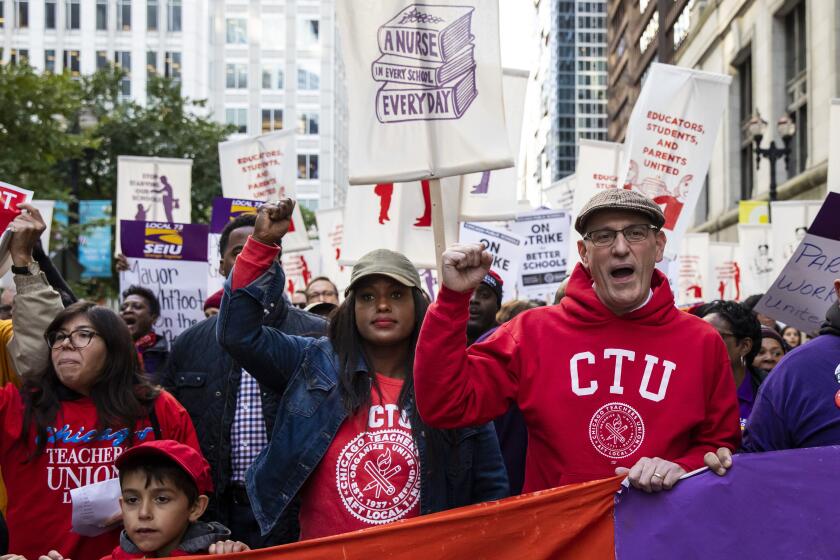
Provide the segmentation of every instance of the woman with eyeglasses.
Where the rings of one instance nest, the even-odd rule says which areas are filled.
[[[187,413],[172,396],[147,382],[142,375],[132,338],[124,322],[112,310],[81,300],[59,313],[48,327],[45,335],[49,349],[48,364],[42,372],[27,379],[20,390],[9,384],[0,391],[0,466],[8,488],[7,520],[10,537],[10,551],[28,558],[37,558],[51,550],[59,551],[65,558],[94,559],[107,555],[119,542],[118,517],[102,521],[102,535],[86,538],[71,531],[71,490],[116,478],[115,460],[127,447],[155,439],[173,439],[199,449],[195,431]]]

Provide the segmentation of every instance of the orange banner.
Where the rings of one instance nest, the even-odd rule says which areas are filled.
[[[368,560],[372,558],[405,559],[515,559],[527,557],[532,560],[566,558],[614,559],[614,495],[619,490],[621,478],[608,479],[572,485],[484,504],[479,504],[351,533],[267,549],[215,557],[242,560],[313,560],[317,559]]]

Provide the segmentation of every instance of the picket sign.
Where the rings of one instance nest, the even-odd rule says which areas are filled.
[[[9,248],[11,241],[11,231],[7,229],[9,225],[20,212],[18,205],[22,203],[31,203],[34,192],[0,181],[0,276],[5,275],[12,265],[12,260],[9,252]]]
[[[840,152],[840,99],[835,98],[831,100],[829,121],[829,141],[827,181],[827,187],[829,192],[836,192],[840,193],[840,161],[838,160]]]

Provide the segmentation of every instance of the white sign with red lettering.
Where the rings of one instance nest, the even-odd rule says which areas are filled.
[[[740,301],[745,297],[742,293],[742,264],[739,259],[737,243],[712,242],[709,246],[709,252],[711,264],[711,285],[707,291],[709,299],[716,299]]]
[[[321,268],[321,273],[332,280],[341,294],[348,285],[352,267],[341,264],[341,250],[344,234],[344,208],[339,208],[316,211],[316,219],[319,237]]]
[[[11,240],[11,231],[7,229],[9,225],[20,212],[18,205],[22,203],[32,203],[33,191],[25,189],[0,181],[0,231],[4,232],[0,238],[0,277],[8,271],[12,264],[11,257],[9,253],[9,247]]]
[[[626,156],[619,182],[624,188],[638,191],[652,199],[663,208],[666,220],[663,228],[668,238],[665,256],[675,256],[679,252],[682,235],[689,225],[708,170],[718,130],[726,103],[731,77],[682,67],[653,63],[629,120],[625,145]]]
[[[710,238],[708,233],[689,233],[684,236],[681,245],[681,250],[677,262],[675,299],[679,305],[689,305],[713,299],[709,294],[710,256]]]

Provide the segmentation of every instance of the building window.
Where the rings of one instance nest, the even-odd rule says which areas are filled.
[[[297,158],[298,168],[297,178],[301,179],[318,179],[318,155],[312,154],[298,154]]]
[[[5,13],[4,2],[0,1],[0,29],[6,28],[5,27]],[[0,60],[2,60],[2,57],[0,57]]]
[[[115,51],[115,66],[121,69],[125,72],[120,82],[120,95],[123,97],[129,97],[131,93],[131,55],[130,51]]]
[[[65,11],[66,23],[65,28],[69,30],[76,30],[80,29],[80,4],[79,0],[67,0],[65,4]]]
[[[237,63],[232,64],[226,64],[226,87],[229,89],[243,89],[247,88],[247,64]]]
[[[283,109],[262,109],[262,132],[265,133],[282,129],[283,127]]]
[[[317,47],[319,43],[319,20],[315,19],[299,19],[298,24],[297,45],[299,49],[311,49]]]
[[[56,4],[55,0],[47,0],[45,3],[45,29],[53,30],[56,29]]]
[[[261,43],[261,47],[265,50],[281,50],[285,49],[285,28],[286,24],[284,14],[264,14],[261,19],[262,30]]]
[[[171,32],[180,32],[182,29],[182,4],[181,0],[169,0],[167,11],[167,30]]]
[[[107,0],[97,0],[96,5],[96,30],[108,30],[108,7]]]
[[[685,6],[676,21],[673,28],[674,42],[674,49],[678,48],[687,36],[690,30],[691,24],[691,14],[694,6],[695,0],[690,0]]]
[[[167,51],[165,57],[165,77],[180,82],[181,78],[181,52]]]
[[[14,49],[14,48],[10,50],[10,63],[23,65],[29,63],[28,49]]]
[[[319,76],[320,70],[320,64],[316,61],[302,61],[304,60],[298,62],[298,68],[297,72],[298,76],[298,90],[318,91],[320,87],[320,80]]]
[[[97,71],[109,68],[109,59],[108,54],[106,50],[100,50],[96,52],[96,67]]]
[[[117,30],[122,31],[131,31],[131,0],[117,0]]]
[[[243,18],[228,18],[226,21],[226,44],[247,44],[247,21]]]
[[[655,11],[639,39],[640,52],[644,53],[650,44],[657,39],[659,28],[659,12]]]
[[[63,67],[65,72],[69,72],[72,77],[76,78],[80,76],[80,52],[77,50],[65,50],[63,53]]]
[[[147,30],[152,31],[158,31],[159,11],[159,7],[158,0],[147,0]]]
[[[785,66],[786,98],[787,110],[796,124],[796,133],[790,141],[791,153],[790,161],[791,169],[794,174],[804,171],[807,164],[808,149],[807,70],[806,1],[800,1],[785,17]]]
[[[301,134],[313,135],[318,134],[318,125],[319,117],[317,113],[314,112],[310,113],[301,113],[298,125],[298,133]]]
[[[146,70],[147,68],[147,84],[150,84],[151,78],[158,75],[157,64],[157,51],[147,51]]]
[[[29,24],[28,20],[29,12],[28,8],[30,3],[26,0],[15,0],[15,23],[16,27],[21,29],[28,28]]]
[[[237,133],[243,134],[247,133],[247,109],[243,108],[227,108],[225,113],[226,115],[226,123],[234,125]]]
[[[269,90],[284,90],[284,72],[282,66],[274,65],[265,65],[262,69],[262,89]]]
[[[45,72],[54,73],[56,68],[56,50],[45,50],[45,57],[44,66]]]
[[[748,125],[754,111],[753,100],[753,82],[751,57],[749,57],[737,67],[738,73],[739,117],[741,134],[740,165],[740,200],[749,200],[753,197],[754,179],[753,141],[749,132]],[[734,199],[729,202],[736,203],[738,199]]]

